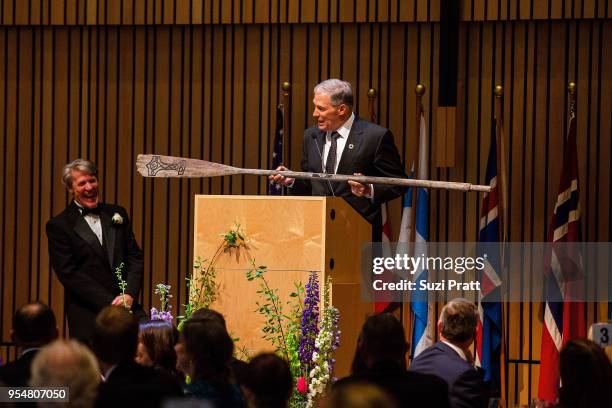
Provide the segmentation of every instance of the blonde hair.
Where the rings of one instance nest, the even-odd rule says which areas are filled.
[[[89,407],[93,406],[96,396],[98,385],[101,379],[98,363],[92,352],[85,346],[73,340],[56,340],[39,351],[32,362],[30,386],[39,387],[68,387],[70,402],[65,406],[76,407]],[[57,406],[56,402],[48,406]],[[39,407],[44,405],[39,402]]]

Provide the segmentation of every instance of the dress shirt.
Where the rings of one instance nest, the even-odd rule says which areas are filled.
[[[334,173],[336,173],[338,168],[339,163],[341,159],[350,131],[354,121],[355,117],[353,112],[350,117],[339,128],[335,130],[339,135],[337,139],[336,161],[335,166]],[[327,158],[331,144],[332,138],[331,136],[333,132],[328,130],[326,133],[326,140],[325,144],[323,148],[323,163],[327,163]]]
[[[103,245],[103,239],[101,221],[99,215],[89,213],[83,217],[91,229],[97,237],[101,245]],[[83,207],[82,205],[75,201],[75,203],[79,209],[82,214]]]

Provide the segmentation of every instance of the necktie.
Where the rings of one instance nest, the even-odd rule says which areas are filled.
[[[331,135],[331,143],[326,162],[325,169],[326,174],[335,174],[336,159],[337,151],[337,140],[340,136],[335,130]]]
[[[81,213],[83,217],[90,214],[97,215],[99,216],[100,214],[100,209],[99,207],[91,208],[92,209],[83,207]]]

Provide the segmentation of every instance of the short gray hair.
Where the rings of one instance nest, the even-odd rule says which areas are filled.
[[[477,324],[479,319],[478,310],[473,302],[463,298],[458,298],[450,301],[444,306],[440,314],[441,330],[441,335],[446,339],[452,342],[462,342],[470,340],[475,336]]]
[[[82,172],[88,175],[97,177],[98,173],[97,166],[91,161],[80,158],[66,164],[63,169],[62,181],[69,190],[72,186],[72,171],[75,170]]]
[[[315,86],[313,92],[314,94],[321,93],[328,95],[333,106],[338,106],[341,104],[346,104],[352,111],[353,103],[353,91],[350,83],[339,79],[330,79],[323,81]]]
[[[73,340],[58,340],[42,348],[37,354],[32,362],[29,386],[42,387],[51,387],[68,386],[70,390],[70,407],[89,407],[93,405],[100,380],[99,367],[96,359],[92,352],[85,346]]]

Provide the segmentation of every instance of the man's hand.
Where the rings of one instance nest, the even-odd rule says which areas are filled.
[[[348,181],[348,182],[351,187],[351,191],[355,196],[360,197],[364,197],[371,198],[372,196],[372,190],[370,185],[365,185],[358,182],[352,181]],[[361,176],[364,174],[358,173],[354,173],[355,176]]]
[[[294,183],[295,179],[293,178],[285,177],[281,175],[271,175],[270,177],[269,175],[269,180],[273,183],[280,184],[286,186],[290,186]],[[284,166],[280,166],[275,170],[280,171],[289,171],[289,169]]]
[[[129,310],[130,309],[131,309],[133,303],[133,299],[131,295],[127,294],[123,295],[120,295],[115,298],[112,302],[111,304],[114,306],[124,306],[124,301],[125,299],[125,304]]]

